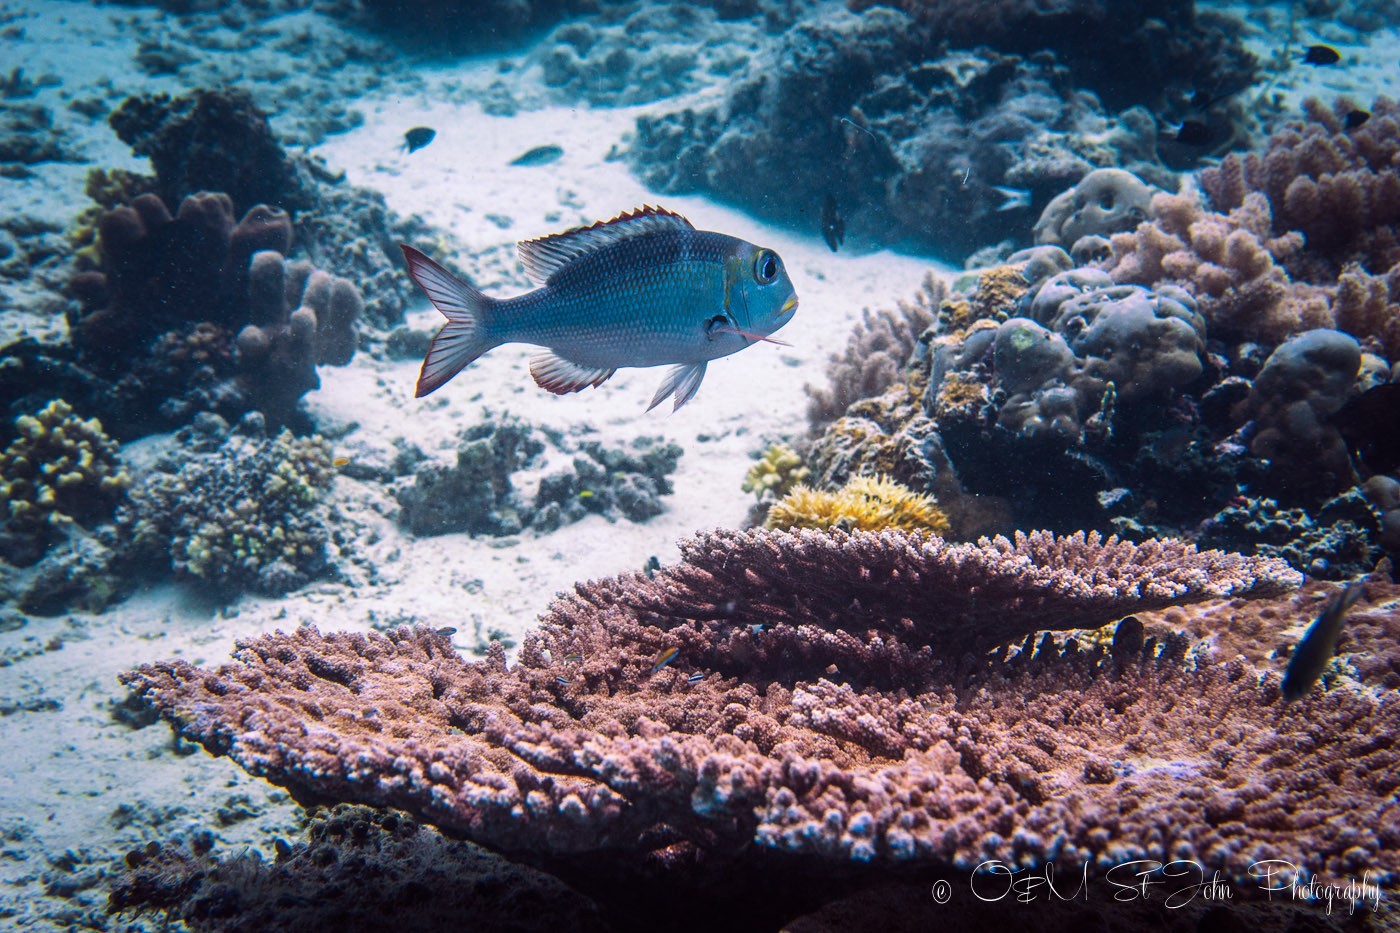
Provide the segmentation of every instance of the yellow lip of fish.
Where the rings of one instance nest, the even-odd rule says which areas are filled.
[[[796,295],[793,295],[783,304],[780,310],[780,314],[785,314],[796,308],[798,304],[798,299]]]

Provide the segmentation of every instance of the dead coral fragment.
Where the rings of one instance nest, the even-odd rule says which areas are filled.
[[[931,497],[918,493],[886,477],[857,476],[835,492],[819,491],[800,484],[773,506],[765,524],[770,529],[809,528],[813,529],[836,528],[847,530],[877,531],[889,528],[911,531],[923,529],[941,536],[949,531],[948,519]]]

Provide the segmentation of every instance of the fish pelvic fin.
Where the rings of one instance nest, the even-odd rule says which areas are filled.
[[[400,244],[411,276],[447,320],[431,343],[423,364],[415,391],[415,397],[423,397],[434,391],[483,354],[500,343],[491,336],[490,320],[497,302],[452,274],[421,252],[405,244]]]
[[[670,369],[647,408],[648,412],[653,409],[674,392],[673,412],[678,410],[695,395],[704,377],[706,370],[706,361],[693,364],[683,364]]]
[[[585,367],[567,360],[552,352],[545,352],[530,358],[530,373],[537,385],[556,395],[576,392],[588,387],[598,387],[615,373],[615,369]]]

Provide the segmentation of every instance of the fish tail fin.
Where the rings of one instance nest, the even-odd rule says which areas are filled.
[[[490,324],[497,302],[452,274],[421,252],[405,244],[400,244],[411,276],[447,320],[430,344],[416,387],[415,397],[422,397],[436,390],[480,356],[501,343],[492,337]]]

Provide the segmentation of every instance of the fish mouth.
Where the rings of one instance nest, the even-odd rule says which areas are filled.
[[[798,305],[798,297],[794,294],[784,303],[780,309],[780,315],[788,314],[795,310]]]

